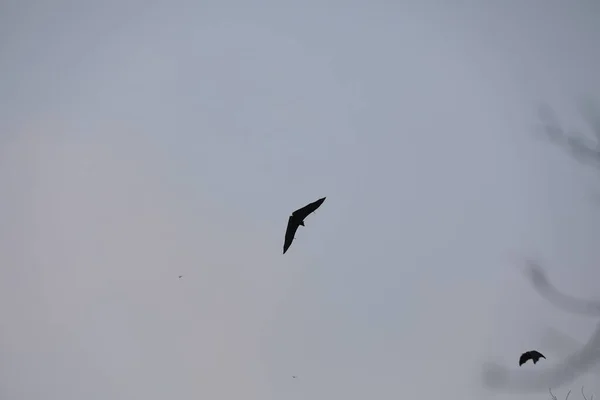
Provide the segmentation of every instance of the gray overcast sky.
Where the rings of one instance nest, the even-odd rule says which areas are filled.
[[[4,0],[0,6],[0,398],[9,400],[322,399],[422,398],[467,399],[542,399],[546,391],[525,395],[496,394],[481,387],[481,366],[489,360],[514,369],[521,351],[536,347],[549,357],[534,368],[543,369],[559,363],[560,349],[542,348],[542,334],[552,326],[583,344],[591,334],[597,321],[560,312],[534,292],[517,269],[515,253],[541,257],[552,280],[564,291],[590,298],[598,294],[600,209],[591,199],[600,193],[599,172],[582,166],[534,135],[538,103],[549,102],[569,127],[586,128],[573,106],[579,94],[600,95],[600,4],[596,1],[484,1],[315,2],[51,1]],[[324,195],[328,199],[299,232],[288,254],[281,256],[285,226],[289,212]],[[600,396],[597,371],[571,384],[577,397],[580,384]],[[567,387],[554,390],[563,398]]]

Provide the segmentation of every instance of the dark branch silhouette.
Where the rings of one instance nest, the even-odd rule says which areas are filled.
[[[293,212],[291,216],[289,217],[285,235],[285,239],[283,249],[283,255],[288,250],[294,240],[295,234],[299,226],[304,226],[304,219],[318,208],[319,208],[324,201],[325,201],[326,197],[324,197],[303,207]]]

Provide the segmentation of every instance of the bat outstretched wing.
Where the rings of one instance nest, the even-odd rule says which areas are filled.
[[[292,215],[301,220],[303,220],[309,215],[314,212],[317,208],[319,208],[324,201],[325,201],[326,197],[324,197],[320,199],[307,205],[295,211],[294,211]]]
[[[536,350],[532,350],[534,351],[531,351],[532,355],[533,356],[537,358],[537,359],[542,358],[546,359],[546,358],[543,354]]]
[[[299,226],[298,222],[297,221],[294,217],[290,216],[288,220],[288,222],[286,230],[283,251],[284,255],[292,243],[294,239],[295,234]]]
[[[528,352],[521,354],[519,361],[519,366],[521,366],[528,361],[531,357],[531,356],[529,352]]]

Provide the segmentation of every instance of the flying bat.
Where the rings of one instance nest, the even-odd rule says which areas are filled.
[[[535,365],[539,360],[541,358],[547,359],[544,355],[539,352],[535,350],[531,350],[533,351],[528,351],[524,353],[520,356],[519,362],[519,366],[521,366],[529,360],[531,359]]]
[[[299,226],[304,226],[304,219],[318,208],[319,208],[324,201],[325,201],[326,197],[324,197],[299,209],[293,212],[291,216],[289,217],[285,235],[283,250],[284,255],[288,249],[291,245],[294,239],[295,234]]]

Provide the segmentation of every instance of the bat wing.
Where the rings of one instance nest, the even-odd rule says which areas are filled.
[[[546,359],[546,357],[541,353],[539,351],[533,350],[532,352],[531,350],[532,358],[535,357],[536,360],[539,360],[539,358],[542,358]]]
[[[295,211],[294,211],[292,215],[300,220],[303,220],[310,214],[320,207],[323,202],[325,201],[326,197],[324,197],[320,199],[307,205]]]
[[[292,243],[294,239],[295,234],[299,226],[297,219],[296,220],[293,216],[289,216],[288,222],[286,230],[283,251],[284,255]]]
[[[520,357],[519,362],[519,366],[521,366],[528,361],[531,357],[530,353],[528,352],[524,352]]]

